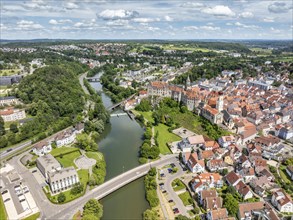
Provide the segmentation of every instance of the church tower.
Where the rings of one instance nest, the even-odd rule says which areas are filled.
[[[185,89],[186,91],[189,87],[190,89],[191,83],[189,76],[189,74],[186,81]]]
[[[222,94],[220,94],[217,101],[216,106],[217,110],[220,112],[223,110],[224,100],[223,101],[224,98]]]

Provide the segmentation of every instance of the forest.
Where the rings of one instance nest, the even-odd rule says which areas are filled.
[[[0,147],[5,147],[9,145],[17,143],[32,137],[34,141],[40,140],[54,133],[78,122],[82,120],[82,112],[84,107],[85,99],[84,94],[77,79],[77,75],[83,71],[83,67],[75,68],[75,63],[64,62],[64,63],[57,65],[53,65],[38,69],[33,74],[26,77],[22,80],[18,87],[14,92],[16,96],[22,100],[26,107],[26,113],[31,119],[18,128],[19,132],[6,131],[1,137],[1,143]]]

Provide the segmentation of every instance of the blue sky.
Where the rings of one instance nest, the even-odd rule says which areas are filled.
[[[2,39],[25,39],[48,38],[87,39],[292,39],[293,27],[293,6],[292,1],[272,0],[240,0],[210,1],[142,0],[115,1],[105,0],[85,0],[81,1],[67,0],[30,0],[26,1],[1,0],[1,17],[0,26]]]

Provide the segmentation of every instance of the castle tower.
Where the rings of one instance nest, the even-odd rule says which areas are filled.
[[[220,112],[223,110],[224,100],[223,101],[224,98],[222,94],[220,94],[217,101],[216,106],[217,110]]]

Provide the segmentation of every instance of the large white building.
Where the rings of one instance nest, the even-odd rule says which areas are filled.
[[[2,111],[0,111],[0,116],[3,118],[4,122],[7,122],[20,120],[25,118],[26,116],[25,111],[20,109],[15,109],[9,108],[11,109],[6,109]]]
[[[52,193],[57,193],[69,189],[75,184],[79,182],[78,174],[74,168],[75,167],[67,167],[69,168],[64,168],[55,172],[49,172],[48,179],[48,180]]]

